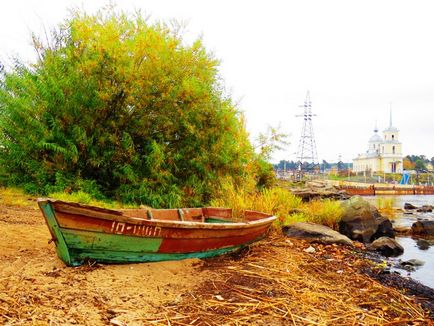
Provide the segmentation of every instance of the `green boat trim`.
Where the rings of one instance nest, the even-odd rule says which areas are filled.
[[[58,257],[62,260],[69,266],[74,266],[68,248],[59,225],[58,225],[53,207],[50,203],[46,202],[41,202],[39,204],[44,213],[46,222],[48,226],[50,232],[52,236],[52,240],[56,243],[56,250]]]
[[[87,261],[90,261],[102,263],[129,263],[150,262],[154,262],[195,258],[208,258],[232,252],[238,251],[247,246],[249,244],[244,244],[242,245],[216,249],[202,252],[180,253],[145,253],[125,251],[99,250],[92,250],[70,249],[70,252],[72,260],[69,266],[77,266],[81,265]]]

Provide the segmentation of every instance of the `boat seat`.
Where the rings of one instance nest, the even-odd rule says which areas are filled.
[[[201,209],[178,209],[178,216],[180,221],[199,222],[204,222],[205,220],[203,213]]]

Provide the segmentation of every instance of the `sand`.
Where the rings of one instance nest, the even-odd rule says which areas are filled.
[[[365,274],[362,269],[366,267],[375,272],[376,266],[365,261],[350,248],[312,244],[300,240],[288,239],[277,233],[253,245],[242,253],[205,260],[188,260],[169,262],[115,265],[96,264],[77,267],[67,267],[57,257],[53,243],[49,243],[50,235],[34,199],[22,200],[4,199],[0,193],[0,325],[291,325],[359,325],[384,325],[433,325],[432,312],[429,305],[420,305],[430,299],[411,296],[405,290],[386,287]],[[310,245],[316,249],[313,253],[304,252]]]
[[[26,207],[0,206],[0,324],[16,324],[59,325],[72,324],[87,325],[120,324],[126,320],[129,325],[142,324],[142,320],[148,318],[160,310],[162,305],[174,302],[206,278],[207,272],[201,271],[202,261],[194,259],[170,262],[117,265],[104,265],[84,266],[73,268],[65,266],[56,256],[54,244],[49,242],[50,236],[41,213],[34,202]]]

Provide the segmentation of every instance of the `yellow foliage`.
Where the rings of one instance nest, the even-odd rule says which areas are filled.
[[[338,229],[338,224],[342,216],[343,211],[341,206],[338,201],[334,201],[329,199],[325,199],[323,200],[318,200],[312,201],[303,205],[302,212],[307,216],[306,221],[315,223],[325,225],[333,229]]]
[[[387,216],[391,218],[395,216],[395,212],[393,208],[394,204],[394,198],[392,197],[383,197],[379,196],[381,197],[377,197],[377,207],[378,209],[382,214]]]
[[[307,203],[302,203],[301,199],[285,189],[277,187],[266,189],[260,191],[250,190],[234,186],[231,182],[225,182],[220,192],[218,197],[211,201],[211,206],[228,207],[233,209],[235,217],[242,217],[242,211],[247,210],[255,210],[274,215],[278,217],[274,228],[280,228],[281,226],[296,222],[311,222],[328,226],[336,230],[342,214],[342,209],[340,205],[337,201],[329,200],[314,201]]]

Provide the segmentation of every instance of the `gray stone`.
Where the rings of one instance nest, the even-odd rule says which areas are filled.
[[[426,263],[424,261],[416,259],[408,259],[410,260],[400,262],[400,265],[404,266],[408,266],[417,267],[422,266]]]
[[[431,244],[428,240],[422,239],[418,239],[416,243],[419,249],[422,250],[428,250],[431,245]]]
[[[352,196],[349,200],[341,201],[341,206],[343,210],[343,214],[340,222],[339,223],[339,232],[347,236],[351,239],[366,243],[370,242],[383,236],[394,238],[395,235],[393,229],[392,224],[389,219],[382,217],[377,209],[359,196]]]
[[[404,205],[404,209],[409,210],[413,210],[419,208],[415,206],[410,203],[405,203]]]
[[[367,247],[369,250],[373,250],[378,252],[387,257],[389,257],[393,256],[393,257],[401,255],[404,251],[403,247],[394,239],[386,237],[380,237],[374,241]]]
[[[297,222],[284,227],[283,227],[282,231],[286,236],[300,239],[304,239],[313,242],[317,242],[326,244],[330,244],[334,243],[352,246],[353,244],[349,238],[330,228],[329,227],[313,223],[305,222]]]
[[[316,249],[314,247],[310,246],[302,251],[305,251],[303,252],[310,253],[315,253],[316,251]]]

